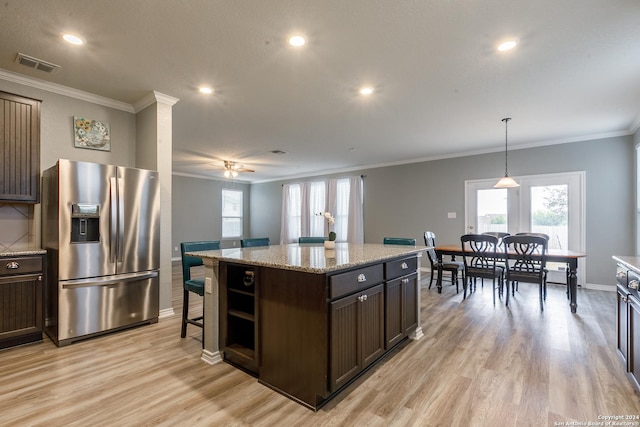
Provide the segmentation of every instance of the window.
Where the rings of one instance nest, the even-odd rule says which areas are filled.
[[[363,192],[362,177],[358,177],[344,178],[293,184],[287,184],[283,186],[283,213],[281,227],[281,244],[296,243],[301,236],[328,236],[329,231],[335,231],[339,242],[363,243]],[[330,230],[325,219],[317,214],[326,211],[332,213],[336,221]]]
[[[242,237],[243,231],[243,191],[222,189],[222,238],[235,238]]]

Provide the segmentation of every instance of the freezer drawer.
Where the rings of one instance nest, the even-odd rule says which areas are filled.
[[[63,281],[59,281],[59,305],[56,342],[60,346],[98,334],[138,324],[156,322],[159,314],[159,277],[157,271],[126,274],[90,280],[86,279]]]

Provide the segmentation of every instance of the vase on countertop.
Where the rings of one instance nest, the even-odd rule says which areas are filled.
[[[335,249],[335,240],[325,240],[324,243],[324,248],[327,249]]]

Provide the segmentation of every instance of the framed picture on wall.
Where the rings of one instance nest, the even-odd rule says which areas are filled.
[[[106,151],[110,151],[110,147],[111,143],[110,138],[110,127],[108,122],[101,121],[79,117],[74,117],[73,121],[74,125],[74,143],[76,148],[82,148]]]

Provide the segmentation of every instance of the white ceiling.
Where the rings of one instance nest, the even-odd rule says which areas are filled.
[[[134,105],[153,90],[180,99],[173,109],[173,171],[220,178],[223,159],[237,161],[257,172],[241,174],[238,179],[253,182],[387,164],[502,150],[504,146],[504,117],[514,118],[509,124],[509,148],[513,148],[634,133],[640,124],[640,0],[377,0],[4,0],[0,6],[0,68]],[[50,75],[13,62],[19,52],[62,66]],[[83,48],[69,46],[59,39],[63,32],[79,33],[88,41]],[[292,32],[305,33],[309,44],[297,51],[285,43]],[[499,54],[494,47],[507,37],[520,40],[516,50]],[[207,97],[196,92],[200,84],[211,84],[216,93]],[[365,83],[377,88],[371,97],[360,96],[357,91]],[[287,151],[285,155],[270,154],[273,149]]]

